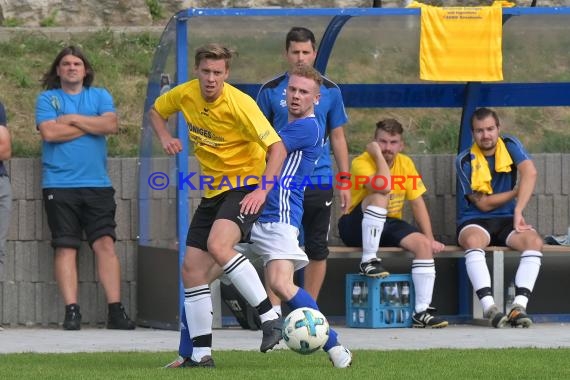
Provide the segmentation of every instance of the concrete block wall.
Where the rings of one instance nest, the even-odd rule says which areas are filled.
[[[50,245],[50,234],[43,208],[40,183],[41,171],[39,159],[15,158],[8,163],[13,190],[13,206],[4,281],[0,281],[0,324],[11,325],[47,326],[61,324],[64,312],[63,303],[53,274],[53,251]],[[108,163],[110,175],[116,191],[117,213],[117,237],[116,250],[121,263],[122,287],[122,301],[132,318],[136,318],[138,209],[138,158],[111,158]],[[526,220],[537,228],[541,234],[565,234],[570,223],[570,154],[539,154],[534,156],[539,175],[536,191],[525,214]],[[453,244],[455,239],[455,180],[454,155],[414,155],[413,158],[428,189],[425,199],[431,214],[433,228],[437,238],[448,244]],[[87,244],[83,244],[80,250],[78,263],[80,284],[79,298],[84,322],[95,325],[105,324],[106,318],[106,301],[97,277],[94,258]],[[150,191],[149,227],[152,239],[157,246],[176,249],[176,187],[172,183],[167,191]],[[158,158],[152,161],[152,171],[162,170],[172,176],[174,172],[172,159]],[[338,206],[336,201],[331,223],[330,244],[341,245],[337,230]],[[190,209],[196,208],[202,193],[195,191],[190,193]],[[195,160],[190,158],[190,169],[196,170]],[[407,209],[404,216],[410,218],[410,213]]]
[[[11,226],[8,237],[4,279],[0,283],[0,324],[9,325],[39,325],[44,326],[61,324],[64,317],[64,304],[54,277],[53,261],[54,257],[50,242],[51,236],[43,206],[41,187],[41,164],[39,159],[16,158],[9,161],[7,167],[10,174],[13,196]],[[116,251],[121,264],[121,285],[122,301],[128,313],[132,316],[136,316],[136,256],[138,225],[138,160],[134,158],[109,159],[108,165],[110,176],[116,191],[115,198],[117,205],[117,234]],[[94,257],[87,243],[83,243],[78,253],[79,287],[79,299],[83,322],[95,325],[106,323],[107,306],[104,292],[98,281]]]

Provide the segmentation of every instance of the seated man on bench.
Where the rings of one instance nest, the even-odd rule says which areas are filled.
[[[396,119],[386,119],[378,122],[373,141],[367,144],[366,151],[352,161],[350,179],[341,178],[338,186],[350,186],[352,201],[348,213],[340,217],[338,225],[340,236],[346,246],[363,247],[363,253],[360,266],[360,273],[370,277],[385,277],[389,275],[376,255],[379,246],[399,246],[415,254],[411,270],[415,291],[415,312],[413,316],[413,326],[422,328],[426,327],[439,328],[447,326],[448,322],[434,315],[435,309],[430,307],[435,279],[435,268],[433,254],[441,251],[445,246],[434,239],[428,211],[422,196],[426,189],[411,159],[400,152],[404,145],[402,137],[403,131],[402,125]],[[410,202],[414,218],[420,229],[402,220],[402,210],[406,199]]]
[[[536,168],[520,141],[512,136],[500,136],[500,123],[496,112],[485,107],[475,110],[471,120],[471,126],[474,144],[456,157],[456,165],[458,181],[457,196],[460,202],[457,222],[458,242],[465,251],[467,273],[482,306],[484,315],[493,327],[500,328],[509,323],[513,326],[529,327],[533,322],[526,314],[526,307],[540,269],[543,242],[537,231],[527,224],[522,214],[533,193],[537,176]],[[492,296],[490,273],[486,264],[484,248],[490,245],[505,245],[521,252],[520,263],[515,276],[515,299],[511,310],[505,315],[500,307],[496,305]],[[517,187],[517,172],[520,179]]]

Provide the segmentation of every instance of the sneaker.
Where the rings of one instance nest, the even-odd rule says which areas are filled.
[[[122,304],[120,304],[115,308],[109,309],[107,325],[107,329],[132,330],[136,328],[135,323],[128,317]]]
[[[283,318],[279,316],[277,319],[269,320],[262,323],[261,328],[263,332],[262,342],[260,347],[260,351],[264,353],[271,349],[276,345],[277,345],[282,338],[282,332]]]
[[[80,309],[79,305],[74,303],[75,304],[70,304],[65,306],[65,316],[63,324],[63,330],[81,330],[81,318]]]
[[[383,278],[389,276],[390,273],[381,265],[381,260],[377,258],[374,258],[368,261],[360,263],[360,274],[370,277],[379,278]]]
[[[502,328],[507,324],[508,320],[507,316],[499,310],[499,309],[496,305],[492,305],[485,314],[484,316],[488,319],[491,326],[495,328]]]
[[[524,328],[530,327],[533,323],[532,319],[526,314],[526,309],[519,305],[515,304],[508,314],[508,322],[512,327],[516,327],[521,326]]]
[[[415,328],[425,328],[427,327],[432,328],[443,328],[448,326],[448,322],[442,318],[434,315],[436,313],[436,309],[432,307],[428,307],[425,311],[419,313],[415,313],[412,317],[413,324],[411,325]]]
[[[350,366],[352,362],[352,353],[345,347],[341,345],[338,345],[333,347],[328,351],[329,359],[332,363],[335,368],[346,368]]]
[[[172,362],[162,368],[190,368],[195,367],[212,368],[216,367],[215,366],[212,356],[206,355],[198,362],[194,361],[190,358],[186,358],[181,356],[179,356]]]

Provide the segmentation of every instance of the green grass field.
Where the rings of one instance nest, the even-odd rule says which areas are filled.
[[[517,349],[469,350],[433,349],[413,351],[386,351],[354,350],[353,366],[344,370],[332,368],[326,354],[321,352],[308,356],[302,356],[286,350],[277,351],[266,354],[250,351],[219,351],[214,353],[216,369],[162,369],[163,365],[174,358],[175,354],[166,352],[155,353],[139,352],[123,353],[29,354],[12,354],[0,355],[0,379],[74,379],[201,379],[289,379],[333,379],[517,379],[570,379],[570,367],[568,363],[570,349]]]

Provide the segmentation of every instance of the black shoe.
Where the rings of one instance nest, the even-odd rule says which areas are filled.
[[[507,324],[508,320],[507,316],[499,310],[499,309],[496,305],[492,305],[485,314],[484,316],[488,319],[491,326],[495,328],[502,328]]]
[[[65,306],[65,316],[63,324],[63,330],[81,330],[81,318],[80,309],[79,305],[74,303],[75,304],[70,304]]]
[[[442,318],[434,315],[435,313],[435,308],[428,307],[428,309],[420,313],[415,313],[412,318],[413,322],[413,328],[424,328],[428,327],[433,328],[443,328],[448,326],[448,322]]]
[[[212,356],[206,355],[198,362],[194,361],[190,358],[179,357],[171,363],[167,364],[164,368],[190,368],[195,367],[210,368],[214,368],[215,366]]]
[[[526,314],[525,308],[519,305],[515,304],[508,314],[508,322],[512,327],[516,327],[520,326],[524,328],[530,327],[533,323],[532,319]]]
[[[283,318],[279,316],[279,318],[267,321],[263,323],[261,327],[263,332],[262,342],[260,347],[260,351],[264,353],[271,349],[276,345],[277,345],[282,338],[282,332]]]
[[[379,278],[383,278],[388,277],[390,273],[381,265],[381,260],[377,258],[374,258],[368,261],[360,263],[360,274],[370,277]]]
[[[123,305],[119,303],[120,304],[110,304],[109,309],[107,325],[107,329],[132,330],[136,327],[135,323],[131,320],[129,318],[124,309]]]

